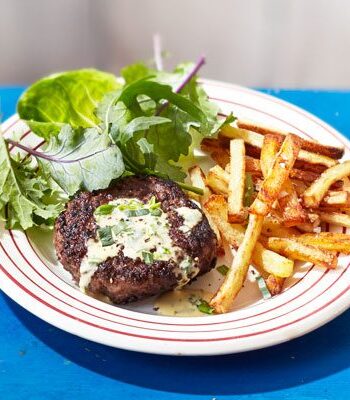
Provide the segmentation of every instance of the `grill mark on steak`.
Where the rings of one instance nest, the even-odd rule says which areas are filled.
[[[55,221],[54,242],[58,258],[66,270],[71,273],[75,281],[79,283],[80,273],[80,265],[87,252],[86,242],[90,238],[96,237],[96,224],[93,214],[96,208],[117,198],[136,198],[147,203],[153,195],[161,205],[162,210],[167,213],[170,226],[169,232],[173,245],[180,247],[189,256],[193,259],[199,259],[196,263],[201,274],[207,272],[215,265],[217,242],[216,237],[203,213],[184,193],[174,182],[153,176],[140,177],[134,176],[119,180],[112,188],[93,192],[82,192],[67,204],[66,208]],[[88,289],[92,294],[108,296],[115,303],[126,303],[152,296],[173,288],[179,283],[175,272],[179,265],[174,261],[155,261],[148,265],[138,258],[134,260],[124,256],[121,250],[115,257],[109,258],[100,264],[90,282]],[[180,207],[187,207],[200,210],[202,214],[202,219],[189,233],[185,234],[178,229],[183,225],[183,218],[176,213],[175,209]]]

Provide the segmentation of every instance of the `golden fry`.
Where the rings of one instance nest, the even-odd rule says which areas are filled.
[[[268,248],[281,254],[292,259],[309,262],[328,268],[336,268],[337,264],[337,255],[335,251],[325,251],[313,246],[306,245],[297,241],[296,239],[279,238],[273,237],[267,238],[267,244]]]
[[[240,223],[245,221],[247,217],[247,211],[244,207],[243,200],[244,202],[245,184],[245,152],[244,141],[241,139],[233,139],[230,144],[230,171],[228,187],[228,221],[234,223]]]
[[[217,313],[224,313],[229,311],[232,307],[234,300],[241,288],[244,282],[255,245],[260,235],[263,222],[263,217],[252,214],[250,214],[247,228],[245,232],[243,240],[235,256],[231,267],[227,274],[224,282],[213,298],[210,303]]]
[[[335,147],[321,144],[317,142],[304,139],[301,139],[301,148],[309,151],[313,153],[321,154],[334,159],[341,159],[344,154],[344,148]],[[238,128],[244,129],[265,135],[270,134],[276,135],[282,138],[289,133],[281,130],[277,130],[263,125],[258,124],[248,121],[238,120],[237,123]]]
[[[189,175],[192,185],[199,188],[203,189],[203,195],[199,197],[199,201],[202,206],[208,199],[211,194],[210,190],[205,184],[205,176],[203,172],[199,166],[194,166],[189,169]],[[205,214],[212,229],[216,235],[218,240],[218,246],[222,246],[221,236],[219,231],[216,226],[213,222],[209,213],[208,214],[203,206],[202,209]]]
[[[304,192],[303,197],[303,201],[305,206],[309,208],[314,208],[319,206],[322,200],[326,193],[329,189],[332,184],[341,179],[350,175],[350,161],[346,161],[342,163],[334,166],[325,170],[315,182]]]
[[[293,135],[288,135],[283,143],[271,168],[255,200],[250,208],[251,212],[258,215],[267,215],[271,209],[274,202],[276,201],[285,182],[289,178],[289,173],[293,166],[300,149],[298,138]]]
[[[339,226],[341,226],[350,228],[350,215],[334,212],[318,212],[321,221],[324,222]]]
[[[250,131],[227,125],[221,129],[221,135],[230,138],[240,138],[250,145],[260,149],[262,148],[264,135]],[[299,151],[298,158],[299,160],[304,161],[310,164],[320,164],[329,167],[336,165],[338,162],[332,158],[322,155],[314,153],[302,149]]]
[[[341,233],[325,232],[320,232],[315,234],[304,234],[297,237],[296,240],[301,243],[308,245],[314,246],[323,250],[327,250],[339,252],[345,254],[350,254],[350,235]]]

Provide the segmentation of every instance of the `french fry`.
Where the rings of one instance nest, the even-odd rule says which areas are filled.
[[[232,223],[241,223],[245,221],[247,217],[247,211],[244,207],[243,200],[244,202],[245,184],[245,147],[243,139],[232,139],[230,145],[230,171],[228,187],[228,221]]]
[[[250,145],[261,149],[263,144],[263,140],[264,136],[258,133],[242,129],[228,125],[227,125],[221,129],[221,135],[230,138],[240,138]],[[335,160],[326,156],[314,153],[302,149],[299,151],[298,158],[300,160],[305,161],[310,164],[319,164],[324,165],[329,168],[339,163]]]
[[[277,222],[274,218],[265,217],[264,222],[261,234],[270,237],[272,236],[284,238],[289,238],[293,237],[301,235],[300,234],[300,233],[297,229],[289,227],[286,227]]]
[[[341,179],[350,175],[350,161],[346,161],[325,170],[315,182],[304,192],[303,197],[303,201],[305,206],[309,208],[314,208],[319,206],[322,200],[326,193],[329,189],[332,184]]]
[[[279,204],[282,210],[283,222],[286,227],[290,227],[298,225],[304,223],[308,222],[308,218],[307,214],[303,208],[296,192],[292,184],[288,178],[283,186],[282,191],[279,197]]]
[[[209,197],[211,193],[209,189],[205,184],[205,175],[202,170],[198,165],[196,165],[189,168],[189,175],[192,185],[199,188],[203,190],[203,194],[200,199],[201,204],[205,202]]]
[[[303,224],[298,224],[297,229],[303,232],[314,232],[315,229],[320,226],[321,220],[318,214],[309,212],[307,215],[308,217],[309,222],[301,223]]]
[[[284,183],[278,198],[278,203],[282,210],[283,220],[285,226],[293,226],[307,222],[307,215],[299,201],[298,195],[289,179],[287,178]],[[268,134],[264,138],[263,146],[261,152],[261,167],[265,178],[273,165],[273,163],[280,147],[280,142],[276,136]]]
[[[321,207],[330,207],[335,206],[340,207],[338,206],[346,207],[344,208],[350,207],[350,192],[346,191],[328,191],[323,199],[320,204]]]
[[[295,164],[295,168],[305,171],[316,173],[319,175],[325,170],[328,168],[326,165],[320,164],[310,163],[306,161],[298,160],[296,160]]]
[[[246,276],[254,248],[260,234],[264,218],[258,215],[250,214],[247,228],[245,232],[243,240],[235,256],[231,267],[227,274],[224,282],[217,293],[215,295],[210,302],[210,305],[214,308],[217,313],[224,313],[229,311],[232,307],[235,298],[242,287]]]
[[[325,145],[321,144],[317,142],[304,139],[301,139],[301,148],[309,151],[313,153],[321,154],[334,159],[341,159],[344,154],[344,148],[337,147]],[[237,123],[238,128],[244,129],[265,135],[270,134],[276,135],[282,138],[286,136],[289,133],[284,131],[274,129],[270,127],[265,126],[261,124],[257,124],[249,121],[242,120],[238,120]]]
[[[285,282],[285,278],[283,278],[270,274],[265,281],[267,287],[272,296],[274,296],[280,294],[283,288],[284,282]]]
[[[253,251],[251,260],[253,264],[259,266],[263,266],[264,270],[269,273],[279,277],[285,278],[290,277],[293,271],[294,265],[293,261],[280,255],[273,251],[267,249],[259,242],[257,242]]]
[[[205,176],[203,172],[197,164],[189,169],[189,175],[192,185],[199,188],[203,189],[203,195],[199,197],[200,204],[203,205],[207,201],[211,194],[210,190],[205,184]],[[216,224],[211,220],[211,216],[203,206],[202,209],[205,214],[212,229],[216,235],[218,242],[218,246],[221,247],[222,243],[220,232],[217,228]]]
[[[227,220],[227,203],[225,199],[222,195],[211,195],[208,200],[204,204],[204,208],[208,213],[220,232],[223,238],[230,244],[236,248],[238,248],[242,241],[244,236],[244,230],[243,226],[236,224],[230,224]]]
[[[263,145],[261,151],[260,160],[260,164],[263,176],[266,178],[270,170],[273,166],[276,157],[278,153],[281,146],[280,142],[276,136],[270,135],[266,135],[264,138]]]
[[[350,227],[350,215],[334,212],[318,212],[321,221],[324,222],[339,226],[348,227]]]
[[[223,196],[216,195],[212,195],[204,205],[204,207],[210,216],[211,219],[221,233],[222,237],[235,248],[239,247],[243,241],[245,229],[240,225],[227,223],[227,204]],[[257,243],[253,251],[252,258],[252,262],[259,270],[270,271],[279,271],[283,276],[287,276],[293,269],[294,263],[286,258],[276,253],[265,248],[261,243]]]
[[[221,167],[224,168],[228,165],[229,165],[230,158],[230,154],[229,153],[226,149],[220,149],[222,148],[215,150],[214,151],[210,153],[211,158]]]
[[[227,196],[228,191],[229,175],[226,171],[221,168],[220,166],[216,165],[210,169],[207,175],[205,182],[208,187],[216,194],[221,194]]]
[[[350,235],[341,233],[325,232],[321,232],[314,234],[304,234],[297,237],[296,240],[301,243],[308,245],[314,246],[323,250],[336,251],[345,254],[350,254]]]
[[[277,199],[285,181],[288,179],[290,170],[291,170],[300,149],[298,138],[293,135],[288,135],[284,141],[270,170],[259,192],[250,209],[251,212],[258,215],[267,215],[271,209],[273,204]]]
[[[334,269],[337,265],[337,255],[335,251],[329,251],[321,250],[316,247],[303,244],[294,239],[271,237],[267,239],[267,244],[268,248],[283,255],[287,257],[295,260],[299,260],[309,262],[328,268]]]

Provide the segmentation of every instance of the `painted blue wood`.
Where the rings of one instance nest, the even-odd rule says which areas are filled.
[[[0,400],[58,400],[73,399],[77,400],[114,399],[149,399],[153,400],[168,399],[192,400],[231,399],[348,399],[350,394],[350,311],[346,313],[319,330],[285,344],[249,353],[216,357],[194,358],[178,358],[148,355],[113,349],[84,340],[59,330],[33,316],[17,305],[4,294],[0,294]],[[350,92],[280,91],[266,91],[300,106],[314,113],[350,137]],[[2,111],[5,118],[14,112],[16,100],[22,88],[2,88],[0,92]]]

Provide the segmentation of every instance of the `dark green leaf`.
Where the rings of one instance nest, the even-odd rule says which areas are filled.
[[[105,226],[107,227],[99,228],[97,231],[98,235],[102,245],[102,247],[110,246],[114,244],[114,242],[112,234],[112,230],[110,226]]]

